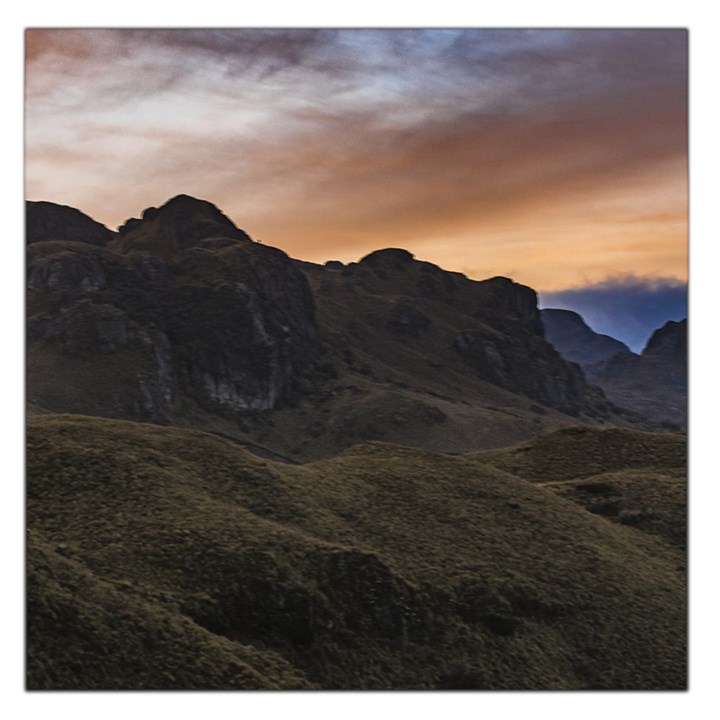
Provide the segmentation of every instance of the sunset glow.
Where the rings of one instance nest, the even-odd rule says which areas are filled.
[[[404,247],[420,258],[479,279],[500,273],[547,293],[623,277],[687,280],[687,33],[683,30],[223,30],[32,30],[27,32],[26,119],[26,197],[74,206],[112,228],[181,192],[212,201],[253,237],[301,259],[353,261],[380,247]]]

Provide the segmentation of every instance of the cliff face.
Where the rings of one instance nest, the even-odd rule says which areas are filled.
[[[416,359],[419,354],[435,368],[435,374],[457,374],[494,385],[572,415],[598,410],[604,406],[601,393],[589,387],[577,367],[565,361],[545,339],[534,290],[499,276],[478,282],[418,260],[404,250],[388,249],[376,252],[338,271],[321,266],[301,265],[319,297],[319,321],[326,335],[332,333],[340,344],[361,352],[374,363],[403,369],[417,379],[422,370]]]
[[[63,241],[37,239],[29,248],[28,283],[29,398],[47,407],[82,412],[163,420],[172,415],[177,405],[189,402],[211,410],[243,411],[273,409],[292,388],[317,351],[313,299],[306,281],[283,252],[254,243],[210,204],[183,196],[144,213],[144,218],[127,224],[104,248],[88,243],[81,232],[77,237],[68,231]],[[88,387],[55,385],[40,366],[72,367],[88,371]]]

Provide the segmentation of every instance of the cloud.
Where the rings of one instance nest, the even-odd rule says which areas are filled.
[[[607,279],[593,285],[540,294],[539,305],[543,308],[558,308],[572,310],[579,313],[593,330],[602,334],[606,334],[624,342],[635,352],[641,351],[654,331],[670,320],[680,320],[688,316],[687,285],[672,278],[642,278],[634,276],[626,276]]]

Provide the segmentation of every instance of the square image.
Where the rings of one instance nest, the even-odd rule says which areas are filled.
[[[688,211],[688,32],[684,29],[227,29],[36,29],[26,30],[25,109],[27,467],[26,472],[26,688],[32,690],[680,690],[687,688],[686,502]]]

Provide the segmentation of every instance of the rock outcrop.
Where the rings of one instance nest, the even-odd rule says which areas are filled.
[[[640,422],[617,409],[546,341],[534,290],[501,276],[478,282],[417,259],[399,247],[375,251],[356,263],[322,265],[291,259],[280,250],[256,242],[211,203],[182,195],[129,219],[114,234],[71,208],[42,204],[43,224],[35,223],[28,249],[28,402],[37,411],[67,412],[179,424],[219,432],[271,455],[297,461],[326,457],[361,440],[378,440],[449,452],[465,452],[520,440],[543,431],[578,422]],[[42,232],[40,228],[60,228],[67,217],[72,228]]]
[[[317,351],[313,299],[306,280],[283,252],[255,243],[210,203],[179,195],[160,208],[145,210],[142,218],[125,224],[117,237],[103,247],[72,242],[44,242],[36,234],[28,260],[29,392],[40,405],[61,410],[161,420],[171,418],[178,403],[188,403],[214,411],[242,412],[273,409],[291,391]],[[52,388],[52,402],[42,395],[49,378],[38,380],[35,370],[48,365],[52,355],[60,366],[68,362],[102,366],[101,389],[90,387],[83,393],[68,387],[74,398],[63,401],[62,388]],[[55,219],[47,218],[47,227],[59,225],[67,214],[63,209]],[[113,404],[107,407],[108,383],[112,386]]]

